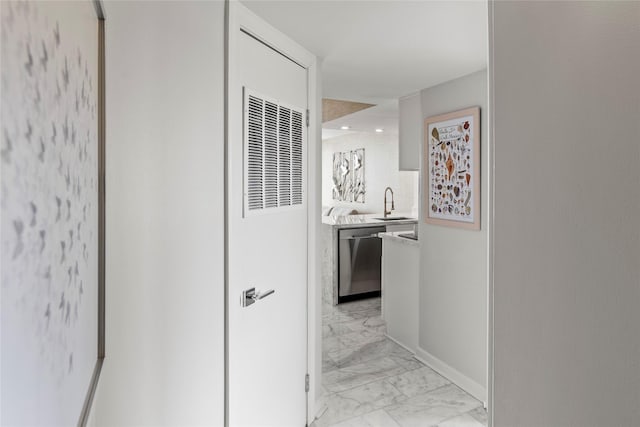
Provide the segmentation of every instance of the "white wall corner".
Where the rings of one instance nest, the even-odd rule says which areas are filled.
[[[449,365],[418,346],[415,358],[428,366],[483,403],[483,407],[487,405],[487,389],[475,381]]]

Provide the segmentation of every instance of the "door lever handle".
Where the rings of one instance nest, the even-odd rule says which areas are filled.
[[[261,293],[256,293],[255,287],[248,289],[242,291],[241,302],[241,307],[247,307],[251,305],[257,301],[262,299],[276,292],[272,289]]]
[[[255,294],[254,295],[252,298],[257,301],[258,300],[260,300],[276,292],[272,289],[261,293]]]

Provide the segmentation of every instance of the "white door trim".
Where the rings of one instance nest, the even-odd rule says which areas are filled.
[[[238,39],[241,31],[248,34],[307,69],[308,75],[308,103],[309,117],[307,157],[307,238],[308,244],[307,295],[307,371],[310,376],[310,387],[307,397],[307,424],[314,420],[316,409],[316,385],[320,377],[318,355],[322,353],[316,344],[318,334],[320,315],[318,304],[319,274],[317,243],[318,244],[320,216],[319,168],[320,151],[319,140],[319,109],[317,60],[315,56],[264,21],[236,0],[227,0],[226,28],[225,125],[225,312],[225,425],[229,426],[228,377],[228,295],[228,270],[229,248],[228,223],[228,201],[227,186],[230,166],[227,158],[228,142],[237,137],[242,119],[240,104],[242,100],[229,98],[229,93],[237,93],[241,88],[241,83],[237,77],[237,51]]]
[[[489,0],[487,13],[488,27],[488,38],[487,49],[488,53],[487,72],[488,103],[487,107],[488,141],[489,146],[488,157],[488,198],[489,208],[487,250],[488,258],[487,281],[488,285],[487,300],[487,319],[488,343],[487,348],[488,352],[487,385],[487,399],[488,427],[492,427],[494,423],[494,322],[494,279],[495,257],[495,169],[494,123],[495,119],[494,114],[495,97],[494,52],[494,0]]]

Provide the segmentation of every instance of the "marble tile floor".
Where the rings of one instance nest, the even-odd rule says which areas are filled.
[[[323,308],[323,365],[322,384],[326,408],[311,427],[430,427],[482,427],[487,425],[487,414],[480,402],[414,358],[411,353],[385,336],[386,329],[384,321],[381,317],[381,302],[380,297],[332,306],[325,304]]]

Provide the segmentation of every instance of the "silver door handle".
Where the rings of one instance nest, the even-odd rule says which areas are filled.
[[[247,307],[251,305],[257,301],[262,299],[276,292],[272,289],[264,292],[260,292],[256,293],[255,287],[242,291],[241,302],[241,307]]]

